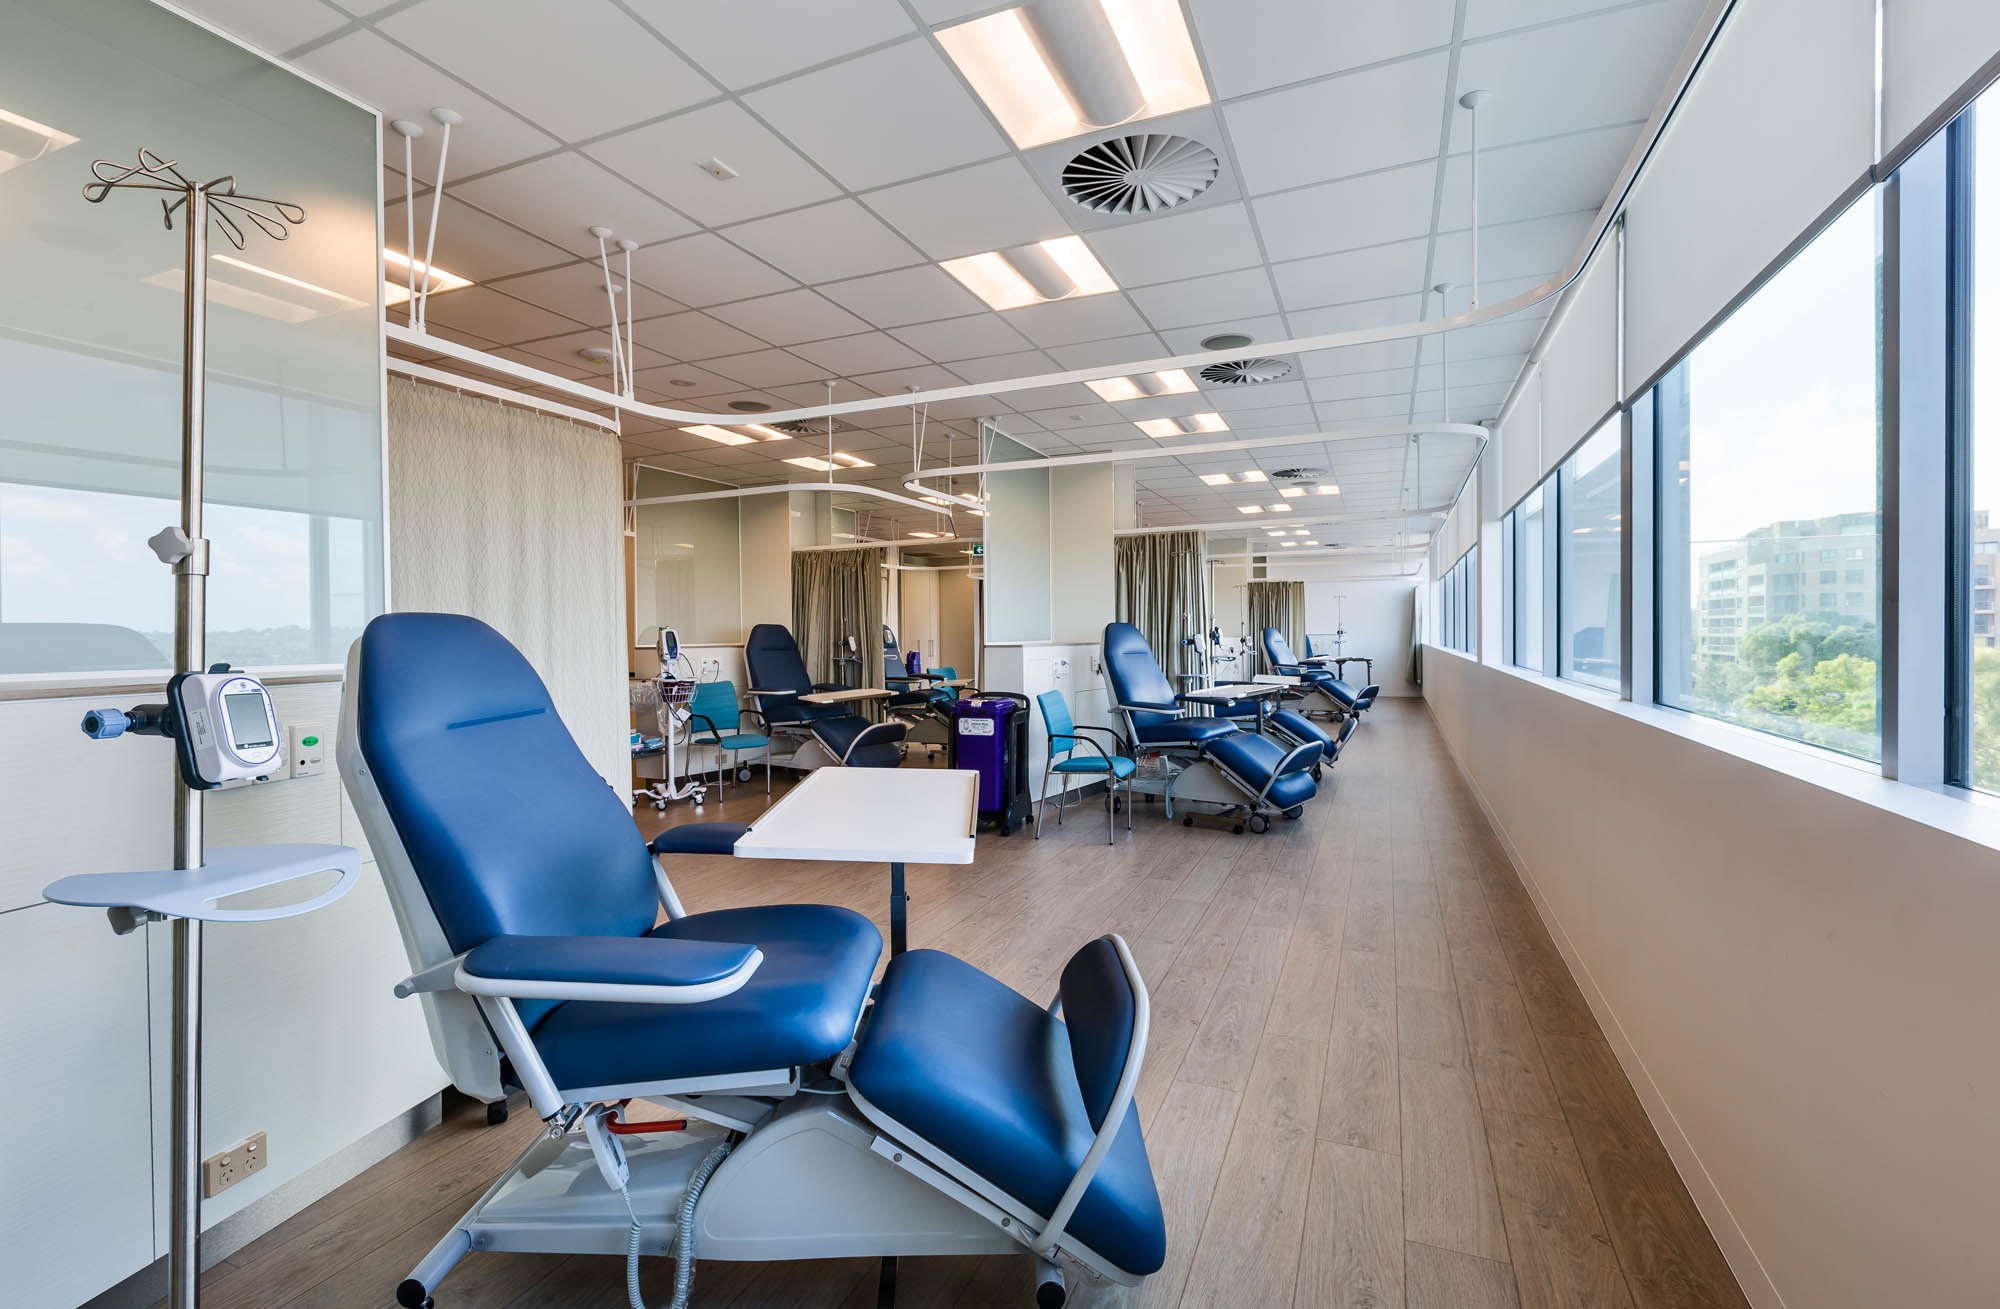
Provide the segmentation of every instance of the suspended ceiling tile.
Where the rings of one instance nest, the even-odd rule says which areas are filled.
[[[1025,351],[1018,353],[953,361],[951,369],[968,382],[979,383],[1055,372],[1059,370],[1053,359],[1038,351]]]
[[[983,309],[981,302],[941,269],[925,265],[822,285],[818,289],[825,295],[877,327],[896,327],[972,314]]]
[[[797,346],[795,352],[842,376],[909,366],[925,362],[921,355],[884,333],[865,333],[857,335]]]
[[[911,325],[891,331],[896,338],[929,358],[942,362],[1026,350],[1029,342],[997,314],[988,312],[934,322]]]
[[[608,336],[600,329],[585,329],[523,342],[523,349],[562,363],[570,363],[581,359],[577,352],[582,349],[608,346]],[[632,351],[635,361],[635,369],[642,369],[670,362],[667,357],[643,344],[637,344]]]
[[[1261,265],[1262,257],[1244,204],[1237,202],[1177,215],[1171,214],[1092,232],[1088,243],[1104,267],[1121,286],[1129,288]]]
[[[1394,297],[1292,312],[1288,317],[1297,336],[1306,337],[1396,325],[1416,321],[1421,310],[1421,300],[1417,295]]]
[[[1483,304],[1496,302],[1490,287],[1519,278],[1537,279],[1565,265],[1591,230],[1595,215],[1591,210],[1480,229],[1480,267]],[[1459,285],[1450,302],[1455,311],[1466,308],[1471,270],[1471,241],[1469,231],[1446,232],[1439,239],[1434,269],[1437,279],[1451,281]]]
[[[721,101],[628,131],[585,147],[587,154],[701,223],[715,227],[831,198],[839,191],[817,168],[737,104]],[[739,175],[719,180],[699,166],[710,159],[719,159]]]
[[[931,40],[926,38],[907,41],[769,86],[743,97],[750,107],[851,190],[863,190],[1005,153],[1010,149]],[[891,94],[868,94],[877,87]]]
[[[909,33],[914,25],[895,0],[768,0],[629,0],[633,11],[663,34],[713,78],[733,91],[753,86]]]
[[[762,348],[765,342],[703,313],[687,312],[633,323],[633,339],[642,346],[656,351],[670,359],[696,361],[743,353]]]
[[[576,254],[596,258],[599,242],[586,229],[596,224],[614,229],[607,246],[615,269],[622,267],[622,255],[614,242],[627,238],[645,245],[695,232],[696,225],[580,153],[565,151],[461,183],[447,183],[448,192]]]
[[[1004,158],[868,193],[862,200],[935,260],[1012,247],[1070,233],[1067,219],[1059,214],[1018,158]]]
[[[1127,293],[1156,329],[1213,323],[1218,320],[1274,314],[1278,308],[1267,271],[1260,266],[1135,289]]]
[[[1165,329],[1162,333],[1169,351],[1176,354],[1190,353],[1204,349],[1200,342],[1210,337],[1221,334],[1245,335],[1251,337],[1251,344],[1241,348],[1242,357],[1255,357],[1265,345],[1287,339],[1292,333],[1282,318],[1272,315],[1205,322],[1194,326]]]
[[[947,389],[961,385],[964,380],[953,371],[933,364],[923,364],[914,366],[859,374],[852,377],[851,381],[877,395],[886,396],[906,392],[914,387],[923,390]],[[862,426],[907,421],[907,412],[900,409],[849,415],[849,420]],[[854,397],[837,395],[836,399]]]
[[[798,289],[769,296],[716,306],[710,311],[715,318],[777,345],[788,345],[835,336],[849,335],[869,330],[866,323],[811,290]]]
[[[450,107],[465,115],[461,130],[454,131],[447,163],[456,177],[502,166],[558,147],[556,139],[372,31],[358,30],[298,57],[296,64],[382,111],[384,161],[400,167],[404,159],[403,140],[387,130],[391,121],[405,118],[423,125],[426,134],[415,142],[416,176],[422,182],[434,182],[442,129],[429,115],[431,107]]]
[[[1147,325],[1122,295],[1113,293],[1044,303],[1006,311],[1005,319],[1038,346],[1049,347],[1130,334],[1146,330]]]
[[[1432,161],[1257,199],[1251,203],[1270,258],[1281,261],[1423,236],[1430,231],[1436,197],[1437,165]]]
[[[1201,393],[1201,404],[1197,407],[1218,411],[1228,416],[1237,412],[1282,405],[1304,405],[1308,399],[1306,388],[1300,381],[1279,381],[1270,383],[1206,388]]]
[[[609,328],[612,314],[601,267],[594,259],[590,261],[492,281],[489,285],[495,290],[553,311],[587,325]],[[630,292],[637,297],[629,310],[623,290],[616,298],[619,319],[653,317],[682,310],[685,306],[640,284]],[[614,285],[624,286],[622,272],[614,272]]]
[[[1638,138],[1640,126],[1623,124],[1567,136],[1487,149],[1483,142],[1479,166],[1481,224],[1496,224],[1575,211],[1599,209]],[[1446,229],[1470,225],[1470,154],[1456,154],[1447,160],[1440,216]]]
[[[558,22],[538,0],[423,0],[374,22],[380,30],[567,141],[581,140],[706,99],[715,94],[715,86],[610,0],[566,0]]]
[[[434,248],[429,245],[430,204],[420,201],[416,207],[416,236],[419,253],[430,248],[437,267],[476,282],[574,262],[572,254],[453,198],[447,190],[439,210]],[[389,248],[401,251],[406,233],[405,207],[400,201],[385,208],[384,228]]]
[[[1679,4],[1641,4],[1465,45],[1460,56],[1456,94],[1476,87],[1493,91],[1492,100],[1479,111],[1481,146],[1495,146],[1647,119],[1691,33],[1689,10]],[[1466,150],[1470,137],[1470,115],[1461,111],[1453,117],[1452,151]]]
[[[1430,238],[1420,238],[1272,265],[1272,272],[1287,311],[1422,291],[1431,247]]]
[[[633,260],[633,279],[698,308],[777,292],[797,286],[794,280],[712,233],[700,233],[636,251]]]
[[[653,367],[642,367],[635,370],[635,382],[642,392],[652,392],[655,403],[684,409],[697,407],[692,403],[698,400],[705,402],[707,398],[740,389],[741,383],[692,364],[672,363]],[[693,386],[676,386],[675,381],[692,382]]]
[[[1319,77],[1335,71],[1398,58],[1451,43],[1455,0],[1259,0],[1193,0],[1190,5],[1216,98],[1227,99]]]
[[[1104,339],[1051,348],[1048,352],[1064,370],[1088,368],[1158,359],[1171,353],[1168,347],[1158,334],[1141,333],[1128,336]]]
[[[842,199],[729,227],[724,235],[802,282],[814,283],[837,280],[923,262],[921,254],[853,200]]]
[[[825,377],[825,369],[782,350],[765,350],[738,355],[718,357],[707,361],[707,367],[716,374],[734,379],[741,385],[763,388],[817,380]]]
[[[1415,363],[1416,345],[1413,340],[1378,342],[1340,349],[1306,352],[1299,361],[1306,378],[1337,376],[1354,373],[1411,367]]]
[[[1414,162],[1437,155],[1445,101],[1447,58],[1441,52],[1224,105],[1223,112],[1235,150],[1244,190],[1254,195]]]

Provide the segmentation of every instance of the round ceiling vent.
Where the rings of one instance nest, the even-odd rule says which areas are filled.
[[[1276,470],[1269,473],[1270,480],[1290,482],[1319,481],[1328,477],[1328,470],[1318,467],[1294,467]]]
[[[1244,385],[1274,381],[1289,375],[1293,370],[1292,364],[1285,360],[1267,357],[1259,357],[1229,361],[1210,365],[1199,370],[1199,376],[1206,382],[1225,385]]]
[[[728,407],[736,411],[749,413],[766,412],[770,410],[772,406],[768,403],[751,400],[736,400],[729,402]]]
[[[1220,161],[1213,149],[1186,137],[1149,133],[1106,139],[1073,156],[1060,173],[1064,191],[1073,201],[1094,212],[1117,215],[1148,214],[1171,209],[1199,196],[1212,186],[1220,174]]]
[[[1251,345],[1253,338],[1243,333],[1224,332],[1201,339],[1199,344],[1203,350],[1222,350],[1237,349]]]
[[[784,421],[767,424],[772,430],[779,431],[795,437],[825,437],[828,433],[828,424],[826,419]],[[832,430],[836,434],[855,430],[851,424],[835,419]]]

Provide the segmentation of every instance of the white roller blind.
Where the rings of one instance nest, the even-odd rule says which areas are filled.
[[[1988,0],[1884,0],[1883,77],[1884,140],[1891,153],[2000,52],[2000,5]]]
[[[1537,364],[1518,390],[1514,402],[1503,419],[1499,435],[1499,511],[1507,511],[1534,487],[1540,476],[1542,468],[1542,422],[1544,386],[1541,368]]]
[[[1591,431],[1618,399],[1617,354],[1617,275],[1615,242],[1607,239],[1567,295],[1541,359],[1542,413],[1539,477]]]
[[[1626,354],[1624,392],[1629,395],[1684,348],[1694,336],[1872,165],[1874,140],[1874,17],[1872,0],[1750,0],[1737,6],[1645,171],[1626,211]],[[1965,10],[1990,6],[1986,0],[1953,0]]]

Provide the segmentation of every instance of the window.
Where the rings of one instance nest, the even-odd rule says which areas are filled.
[[[1982,790],[2000,792],[2000,636],[1996,636],[1995,558],[2000,554],[2000,91],[1986,91],[1971,113],[1989,119],[1973,136],[1970,152],[1971,247],[1970,350],[1962,365],[1970,369],[1970,427],[1967,436],[1967,539],[1959,544],[1970,567],[1962,570],[1967,581],[1958,600],[1965,618],[1954,627],[1962,638],[1956,693],[1965,698],[1960,759],[1955,770],[1964,781]]]
[[[1439,583],[1440,645],[1469,655],[1475,651],[1477,624],[1477,550],[1476,546],[1445,572]]]
[[[1871,759],[1880,759],[1880,553],[1877,236],[1873,198],[1864,198],[1841,216],[1704,340],[1660,385],[1658,409],[1658,696],[1662,703]],[[1725,643],[1695,620],[1706,615],[1706,597],[1689,584],[1725,557],[1768,572],[1769,610],[1744,614]],[[1832,591],[1837,576],[1817,564],[1850,561],[1854,585]]]
[[[1525,497],[1508,516],[1508,538],[1512,543],[1512,574],[1510,581],[1513,604],[1511,618],[1512,661],[1516,666],[1544,672],[1544,591],[1547,556],[1543,488],[1539,486]]]
[[[1559,657],[1558,675],[1612,689],[1620,687],[1622,628],[1622,420],[1615,414],[1564,462],[1557,472]]]

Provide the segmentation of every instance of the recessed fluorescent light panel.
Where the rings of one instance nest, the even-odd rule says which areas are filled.
[[[830,462],[826,459],[812,456],[804,456],[785,459],[784,463],[819,472],[828,472],[843,468],[866,467],[874,467],[873,463],[854,455],[838,452],[832,457],[835,462]]]
[[[1258,515],[1265,512],[1264,506],[1260,505],[1252,504],[1250,505],[1241,505],[1237,506],[1239,512],[1248,515]]]
[[[1261,469],[1254,469],[1245,470],[1241,475],[1234,475],[1224,472],[1205,474],[1200,475],[1200,480],[1211,487],[1235,483],[1260,483],[1266,481],[1266,476]]]
[[[1166,418],[1136,421],[1135,426],[1150,438],[1161,439],[1201,433],[1229,431],[1227,424],[1218,413],[1208,412],[1174,418]]]
[[[1340,488],[1337,484],[1327,483],[1318,485],[1315,489],[1315,494],[1323,496],[1340,494]]]
[[[1240,478],[1243,483],[1261,483],[1267,481],[1267,476],[1262,470],[1253,468],[1244,471]]]
[[[1307,493],[1305,489],[1300,487],[1284,487],[1279,490],[1280,496],[1287,499],[1296,498],[1303,496]]]
[[[705,424],[681,428],[683,432],[724,445],[735,446],[753,443],[754,438],[745,434],[712,425]]]
[[[1217,486],[1230,484],[1235,480],[1230,473],[1225,473],[1200,474],[1200,481],[1209,486]]]
[[[1281,502],[1270,506],[1270,512],[1277,513],[1288,513],[1293,511],[1292,506],[1286,503]]]
[[[1094,130],[1208,104],[1210,99],[1178,0],[1041,0],[936,32],[939,42],[1018,147],[1027,149]]]
[[[1166,395],[1191,393],[1199,388],[1183,369],[1173,369],[1127,377],[1115,377],[1090,381],[1086,383],[1102,400],[1114,403]]]
[[[386,248],[383,253],[384,263],[391,271],[385,280],[385,307],[400,304],[409,299],[409,277],[413,270],[419,289],[424,284],[426,264],[422,260],[412,261],[408,256]],[[435,295],[473,285],[470,280],[433,265],[430,269],[429,281],[430,293]],[[402,274],[402,280],[398,281],[397,273]]]
[[[1058,300],[1089,297],[1119,289],[1080,236],[1071,235],[1002,251],[994,251],[942,261],[940,266],[995,311]]]

